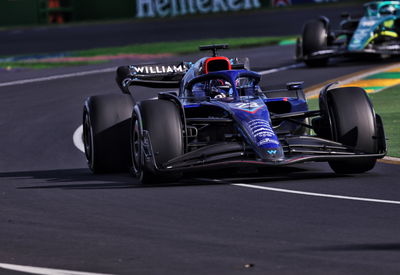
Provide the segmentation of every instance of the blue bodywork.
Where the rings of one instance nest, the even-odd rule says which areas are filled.
[[[156,88],[177,88],[178,90],[158,93],[158,98],[139,102],[135,104],[133,119],[134,124],[131,145],[135,171],[151,174],[199,171],[206,168],[215,169],[235,167],[270,167],[290,165],[310,161],[346,161],[350,159],[381,158],[386,153],[383,129],[377,121],[379,136],[378,152],[366,153],[350,145],[342,144],[338,139],[329,101],[331,83],[322,89],[320,95],[320,110],[308,110],[307,104],[301,82],[291,82],[286,84],[286,89],[264,91],[258,86],[262,75],[247,69],[249,63],[238,58],[230,59],[216,54],[217,49],[226,49],[227,45],[200,46],[200,50],[213,50],[213,56],[203,58],[194,63],[184,62],[173,65],[138,65],[118,67],[116,80],[123,93],[130,93],[128,87],[135,85]],[[163,143],[162,131],[170,125],[168,138],[173,141],[178,141],[176,148],[169,148],[167,143]],[[161,112],[157,115],[157,109],[153,106],[162,106]],[[165,159],[156,159],[163,151]],[[311,135],[310,128],[316,133]]]

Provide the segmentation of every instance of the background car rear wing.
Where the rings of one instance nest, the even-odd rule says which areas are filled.
[[[129,86],[134,86],[132,85],[154,88],[178,88],[181,80],[189,68],[191,63],[186,62],[182,62],[178,64],[167,64],[145,65],[136,65],[124,66],[118,67],[116,74],[116,81],[123,93],[129,94]]]

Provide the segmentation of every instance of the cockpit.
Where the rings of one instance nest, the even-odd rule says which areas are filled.
[[[205,81],[199,82],[193,85],[192,92],[194,97],[198,98],[207,97],[214,99],[228,99],[233,97],[233,91],[232,84],[228,81],[224,79],[215,78],[217,79],[212,79]]]
[[[260,76],[256,73],[243,70],[239,71],[232,70],[230,71],[224,71],[212,72],[195,78],[190,81],[185,89],[186,93],[186,97],[192,98],[196,100],[203,100],[208,99],[212,100],[231,101],[238,100],[242,97],[254,98],[260,96],[260,89],[258,85],[260,78]]]
[[[377,17],[391,15],[400,15],[400,1],[388,1],[384,2],[373,2],[365,4],[366,12],[366,16],[373,17]]]

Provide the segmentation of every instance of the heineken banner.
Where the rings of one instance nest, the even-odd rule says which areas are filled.
[[[261,6],[260,0],[136,0],[136,16],[140,18],[145,17],[160,17],[184,15],[188,14],[211,13],[245,10],[260,8]]]
[[[275,7],[311,3],[336,2],[340,0],[136,0],[136,17],[140,18],[149,17],[165,17],[192,14],[201,14],[234,11],[256,9],[260,8],[262,6],[271,6]]]

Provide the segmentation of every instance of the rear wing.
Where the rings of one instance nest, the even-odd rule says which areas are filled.
[[[153,88],[179,88],[180,82],[185,74],[188,70],[191,63],[186,62],[182,62],[178,64],[167,64],[145,65],[138,65],[122,66],[118,67],[116,74],[116,81],[123,93],[129,94],[129,86],[141,86]]]

